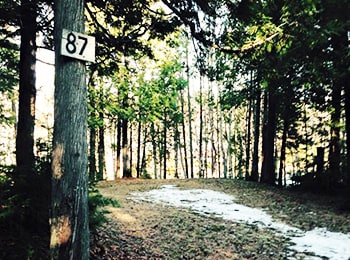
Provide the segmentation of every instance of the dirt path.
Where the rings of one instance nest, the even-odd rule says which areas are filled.
[[[288,192],[257,184],[240,181],[213,180],[120,180],[115,182],[101,182],[98,187],[103,196],[117,199],[122,206],[118,208],[108,207],[110,222],[99,230],[92,245],[92,259],[287,259],[302,259],[305,255],[288,250],[290,243],[287,238],[275,235],[272,230],[260,229],[255,226],[228,221],[212,216],[203,216],[187,210],[151,203],[141,203],[130,200],[130,193],[146,191],[157,188],[164,184],[175,184],[183,189],[192,189],[203,188],[215,190],[235,195],[238,201],[246,205],[263,209],[271,214],[276,218],[304,230],[308,230],[318,226],[327,228],[335,231],[350,232],[350,214],[339,209],[343,202],[339,202],[338,198]]]

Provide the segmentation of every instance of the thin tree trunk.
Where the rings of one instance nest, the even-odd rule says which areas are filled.
[[[122,143],[121,156],[122,170],[122,174],[123,178],[128,178],[132,177],[129,165],[128,143],[128,120],[126,119],[122,119]],[[123,102],[124,104],[126,103],[124,102]]]
[[[221,149],[222,143],[221,136],[220,132],[221,132],[220,124],[221,118],[221,113],[218,102],[216,102],[216,131],[217,149],[217,163],[218,175],[220,179],[221,177],[221,157],[222,159],[221,151],[222,147]]]
[[[332,98],[332,104],[333,110],[331,114],[331,123],[332,121],[330,136],[331,137],[329,147],[329,166],[330,180],[333,184],[340,179],[340,151],[341,153],[340,144],[340,128],[341,106],[341,87],[335,82],[333,87]]]
[[[140,174],[147,173],[146,168],[146,154],[147,138],[147,127],[144,127],[144,132],[143,136],[144,136],[142,157],[141,161],[141,165]]]
[[[208,178],[208,164],[209,146],[209,131],[208,127],[209,123],[208,115],[206,115],[205,118],[204,122],[206,123],[204,127],[205,132],[204,134],[205,138],[204,140],[205,144],[204,153],[204,164],[205,174],[205,178]]]
[[[154,123],[151,123],[151,129],[152,145],[153,160],[154,172],[154,178],[157,179],[158,172],[157,171],[157,162],[158,164],[157,155],[157,148],[156,135]]]
[[[96,125],[91,125],[89,128],[89,158],[88,156],[89,164],[89,177],[90,181],[96,181],[97,179],[96,156],[96,152],[97,142],[96,144],[97,136]],[[94,93],[96,92],[95,87],[93,79],[92,72],[90,80],[90,84],[87,86],[90,88],[89,93],[90,91],[89,105],[91,106],[91,110],[89,114],[89,118],[95,119],[96,117],[96,101]]]
[[[160,137],[160,140],[159,138],[157,143],[159,154],[158,152],[159,158],[158,157],[159,167],[159,179],[162,179],[163,171],[163,149],[164,151],[163,146],[164,148],[163,143],[162,137]],[[161,129],[160,131],[160,128],[158,132],[160,133]],[[162,133],[163,135],[163,130]]]
[[[224,145],[224,136],[225,128],[223,122],[223,112],[220,108],[219,110],[220,116],[220,123],[219,127],[220,131],[219,132],[220,136],[221,150],[223,165],[223,175],[226,180],[227,176],[227,156]]]
[[[204,177],[204,167],[203,148],[203,126],[204,128],[203,119],[203,78],[201,74],[200,75],[200,83],[199,104],[199,146],[199,150],[200,170],[199,177],[202,178]]]
[[[246,180],[250,180],[251,178],[251,173],[249,169],[250,164],[251,144],[251,122],[253,102],[254,84],[253,74],[253,70],[251,70],[250,73],[250,88],[249,90],[250,94],[248,98],[249,99],[248,103],[247,120],[247,127],[246,146],[246,153],[245,178]]]
[[[251,180],[254,181],[259,181],[259,149],[260,131],[261,101],[261,94],[260,87],[257,92],[256,99],[254,117],[254,146],[253,150],[252,167]]]
[[[308,173],[309,159],[309,136],[310,136],[308,132],[309,127],[308,126],[308,122],[307,109],[305,104],[303,113],[304,111],[303,118],[304,122],[305,140],[305,166],[304,172],[307,173]],[[305,95],[307,95],[306,92]]]
[[[142,125],[141,120],[139,120],[138,125],[137,142],[137,161],[136,166],[137,178],[139,178],[141,174],[141,170],[140,166],[141,160],[141,137]]]
[[[117,162],[116,149],[116,132],[117,124],[115,120],[112,120],[111,123],[111,130],[112,128],[111,135],[111,141],[112,155],[113,161],[112,159],[113,171],[113,179],[116,180],[117,178],[117,171],[116,166]]]
[[[345,111],[346,123],[345,130],[347,138],[346,139],[346,163],[345,174],[346,172],[345,178],[345,182],[349,187],[349,196],[350,194],[350,84],[349,86],[350,80],[350,74],[348,73],[346,77],[346,81],[345,94]]]
[[[247,124],[246,143],[246,150],[245,171],[245,179],[248,180],[250,179],[249,168],[250,163],[251,143],[251,125],[252,107],[252,101],[250,96],[249,98],[247,116],[246,121],[247,119]]]
[[[227,161],[227,165],[228,177],[231,178],[233,177],[233,171],[234,165],[233,165],[232,146],[231,139],[232,133],[232,129],[231,125],[232,121],[232,109],[228,111],[228,120],[225,125],[225,137],[227,144],[227,157],[228,157]]]
[[[104,122],[104,97],[103,88],[99,88],[99,95],[98,116],[101,123],[99,124],[98,131],[98,173],[97,180],[102,180],[105,175],[105,140],[104,133],[105,129]]]
[[[185,164],[185,178],[189,179],[189,172],[187,152],[187,144],[186,131],[185,118],[184,103],[183,90],[181,93],[181,108],[183,117],[182,118],[182,133],[183,137],[184,155],[184,159],[183,157]]]
[[[130,177],[132,177],[132,173],[133,157],[133,148],[132,150],[133,144],[133,128],[132,123],[130,123],[129,134],[129,152],[128,150],[129,155],[129,159],[128,166],[129,164]]]
[[[167,120],[167,114],[165,111],[164,118],[163,136],[163,179],[166,179],[167,177],[167,127],[168,129]]]
[[[210,133],[211,151],[210,150],[211,158],[211,172],[213,178],[215,173],[216,159],[216,147],[215,145],[216,143],[214,139],[215,128],[214,119],[214,113],[212,105],[209,101],[208,103],[209,123],[210,130],[209,130],[211,134]],[[208,99],[209,100],[213,99],[212,88],[211,84],[210,86],[209,84]]]
[[[74,59],[64,57],[60,55],[62,30],[64,28],[79,32],[84,32],[84,0],[56,0],[55,5],[55,90],[55,107],[54,124],[52,170],[52,178],[51,231],[51,239],[50,243],[51,259],[89,259],[89,237],[88,202],[88,176],[87,171],[88,167],[87,130],[87,96],[85,63]]]
[[[175,122],[174,137],[174,143],[175,161],[175,178],[179,178],[178,166],[179,162],[179,158],[180,138],[180,133],[178,128],[178,124],[179,123]]]
[[[92,126],[90,130],[89,141],[90,146],[89,153],[89,177],[91,181],[96,181],[97,176],[96,175],[96,170],[97,172],[96,165],[96,129],[93,127]]]
[[[119,175],[120,178],[122,178],[121,161],[120,156],[121,158],[121,144],[122,128],[122,124],[120,119],[118,119],[117,122],[117,129],[116,133],[117,137],[116,144],[116,173],[115,175],[117,179]]]
[[[98,143],[98,173],[97,180],[102,180],[105,174],[105,152],[104,133],[104,123],[101,124],[103,125],[99,126],[98,133],[99,131],[98,138],[99,138]],[[101,112],[100,111],[99,116],[101,119],[102,117],[102,123],[103,121],[103,113]]]
[[[278,186],[281,187],[283,186],[283,172],[285,168],[286,153],[287,137],[288,127],[289,127],[288,123],[288,119],[289,118],[285,117],[283,127],[282,140],[280,156],[280,161],[278,179]]]
[[[331,113],[331,126],[329,150],[329,171],[331,184],[335,184],[336,182],[340,180],[340,161],[341,156],[340,137],[340,128],[342,104],[342,91],[344,82],[343,81],[344,76],[340,75],[336,75],[334,82],[333,80],[331,105],[333,109]],[[338,36],[333,39],[332,45],[336,52],[342,50],[344,43],[343,36]],[[341,58],[334,61],[334,66],[338,73],[342,70],[344,74],[350,73],[343,70],[344,65],[341,61]]]
[[[190,156],[190,164],[191,168],[190,169],[191,178],[194,178],[194,170],[193,151],[193,142],[192,123],[192,110],[191,103],[190,86],[189,81],[190,83],[190,73],[189,60],[188,49],[186,49],[186,68],[188,85],[187,94],[188,115],[189,132],[189,136]]]

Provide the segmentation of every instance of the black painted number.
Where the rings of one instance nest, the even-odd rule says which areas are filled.
[[[71,31],[67,36],[67,40],[66,49],[68,53],[73,54],[76,52],[76,38],[75,33],[74,35]]]
[[[78,39],[83,41],[83,44],[80,50],[79,55],[82,55],[83,54],[88,42],[88,39],[87,38],[82,36],[78,36]]]
[[[75,54],[77,51],[77,38],[75,34],[71,32],[70,31],[67,35],[67,42],[65,47],[66,47],[67,52],[71,54]],[[88,40],[87,38],[82,36],[78,36],[78,40],[80,40],[82,41],[82,45],[79,51],[79,55],[83,55],[84,52],[88,42]]]

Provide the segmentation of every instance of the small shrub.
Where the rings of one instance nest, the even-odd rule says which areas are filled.
[[[149,173],[148,174],[146,170],[143,170],[142,175],[140,175],[140,178],[143,179],[152,179],[151,175]]]
[[[93,186],[89,188],[89,198],[88,202],[89,206],[89,222],[90,230],[96,230],[96,228],[107,222],[107,218],[104,215],[110,212],[104,208],[104,207],[109,205],[114,207],[118,207],[120,206],[118,202],[118,201],[109,198],[103,197],[97,189]]]

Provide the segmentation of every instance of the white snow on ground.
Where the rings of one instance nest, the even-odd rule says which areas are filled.
[[[227,220],[256,225],[262,228],[271,228],[275,230],[277,235],[282,235],[288,237],[295,244],[289,248],[298,252],[313,253],[321,259],[325,257],[330,259],[341,260],[350,260],[350,234],[346,234],[327,231],[327,228],[317,228],[313,230],[305,232],[300,229],[290,226],[284,223],[275,222],[269,214],[259,209],[248,207],[234,202],[235,197],[224,193],[205,189],[180,190],[174,185],[163,185],[160,189],[156,189],[145,192],[135,192],[130,194],[132,199],[136,201],[144,201],[164,204],[177,207],[183,207],[188,208],[195,212],[202,214],[212,214]]]

